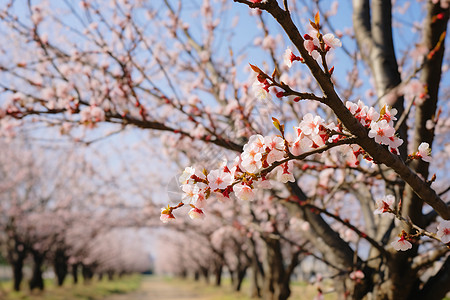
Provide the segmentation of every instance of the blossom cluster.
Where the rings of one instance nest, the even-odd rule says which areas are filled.
[[[194,219],[203,218],[206,201],[212,194],[224,201],[233,193],[239,200],[250,201],[255,198],[255,189],[263,189],[272,187],[269,178],[283,183],[295,182],[293,171],[294,165],[293,160],[302,154],[338,140],[345,136],[340,134],[340,129],[333,123],[327,123],[319,116],[314,116],[308,112],[296,128],[294,126],[295,132],[294,138],[288,139],[284,138],[284,128],[281,135],[273,135],[263,136],[258,134],[250,137],[248,143],[244,145],[242,153],[236,157],[230,165],[226,160],[219,167],[210,171],[196,169],[192,167],[187,167],[179,179],[183,193],[182,202],[190,204],[192,208],[188,215]],[[166,222],[174,219],[172,212],[173,208],[162,208],[161,221]],[[276,119],[274,119],[277,129],[281,126]]]
[[[396,214],[397,212],[395,205],[395,197],[392,195],[388,195],[381,199],[376,200],[376,208],[373,214],[378,214],[389,213]],[[404,230],[398,235],[398,239],[394,240],[391,244],[395,250],[400,251],[404,251],[408,250],[412,248],[412,243],[409,241],[410,237]],[[450,221],[444,220],[439,223],[437,227],[437,233],[435,234],[436,238],[445,244],[450,243]]]
[[[327,53],[330,49],[334,49],[342,46],[342,42],[331,33],[328,33],[324,35],[319,34],[314,28],[310,34],[304,34],[304,46],[310,56],[311,55],[316,60],[320,58],[320,52]],[[320,39],[323,40],[324,46],[323,50],[322,48]]]
[[[395,154],[399,154],[398,147],[403,144],[403,140],[395,135],[394,121],[398,119],[394,116],[398,113],[395,108],[389,108],[386,104],[379,112],[372,107],[368,107],[360,100],[356,103],[347,101],[346,106],[350,111],[360,122],[364,126],[369,129],[368,136],[374,139],[377,143],[388,146],[390,151]]]
[[[323,146],[334,143],[347,136],[342,127],[336,125],[332,122],[327,123],[323,118],[308,113],[303,117],[298,126],[294,128],[294,138],[284,138],[284,126],[279,124],[278,120],[274,119],[274,124],[280,131],[282,135],[275,135],[263,136],[258,134],[250,137],[248,143],[244,145],[242,153],[234,159],[233,163],[223,162],[219,168],[209,171],[187,167],[180,178],[181,188],[184,193],[182,197],[182,203],[189,203],[192,208],[189,214],[190,218],[197,219],[204,217],[203,209],[208,198],[213,195],[223,200],[229,198],[232,193],[240,200],[250,201],[255,198],[255,192],[257,188],[270,188],[270,178],[283,183],[295,181],[293,170],[294,164],[293,160],[303,154]],[[404,142],[395,135],[393,124],[397,110],[384,106],[379,113],[372,107],[365,106],[360,99],[357,103],[347,102],[346,106],[355,117],[369,130],[368,135],[378,143],[388,146],[392,153],[398,153],[397,148]],[[388,196],[384,201],[379,201],[376,213],[393,212],[394,197]],[[172,209],[163,208],[161,219],[165,221],[173,220]],[[365,153],[357,144],[353,146],[355,160],[358,162],[358,156]],[[427,150],[422,146],[416,155],[428,160]],[[369,156],[363,155],[366,159],[371,160]]]

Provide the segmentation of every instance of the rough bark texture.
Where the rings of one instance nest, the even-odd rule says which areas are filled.
[[[266,245],[266,252],[265,269],[266,267],[263,289],[263,293],[264,299],[269,300],[283,300],[287,299],[290,295],[291,291],[289,286],[290,278],[290,274],[287,274],[284,265],[283,254],[282,256],[280,240],[275,238],[267,237],[263,237]]]
[[[282,27],[299,52],[324,93],[326,99],[321,102],[331,108],[345,127],[357,137],[357,142],[377,163],[385,165],[396,173],[407,185],[410,190],[405,196],[404,211],[414,221],[421,225],[421,212],[422,202],[428,203],[443,219],[450,220],[450,209],[429,184],[417,174],[424,174],[421,169],[414,166],[410,169],[404,162],[406,155],[406,127],[400,127],[399,132],[404,144],[400,151],[400,156],[393,155],[388,149],[368,137],[367,130],[353,117],[337,94],[330,77],[307,52],[303,45],[304,40],[292,20],[288,11],[282,9],[279,5],[279,1],[270,0],[265,3],[254,3],[244,0],[234,0],[242,3],[265,10],[271,14]],[[374,77],[378,96],[384,96],[401,82],[392,39],[391,1],[387,0],[360,1],[354,0],[355,32],[363,58],[367,60]],[[354,299],[361,299],[370,292],[377,299],[408,299],[414,297],[420,283],[416,269],[411,269],[412,259],[417,253],[417,247],[407,253],[383,253],[373,266],[361,266],[366,276],[362,284],[351,288]],[[310,241],[336,269],[346,272],[362,262],[358,259],[355,260],[353,251],[329,226],[321,216],[300,205],[292,205],[294,211],[300,212],[303,218],[308,221],[311,227]],[[423,26],[431,26],[430,33],[424,33],[436,37],[428,44],[430,50],[436,45],[437,39],[445,28],[448,20],[448,10],[445,10],[445,17],[439,20],[441,28],[427,20]],[[403,97],[393,94],[383,100],[391,98],[390,102],[401,114],[404,109]],[[386,243],[392,231],[392,226],[385,226],[385,231],[382,235],[381,243]],[[292,184],[293,194],[302,200],[307,200],[298,189],[297,184]],[[431,72],[442,65],[442,59],[429,66]],[[432,79],[436,96],[440,74]],[[430,118],[419,109],[420,119],[423,124]],[[427,106],[428,113],[434,114],[435,107]],[[430,4],[430,8],[436,9],[439,5]],[[438,12],[430,10],[429,15],[433,16]],[[416,139],[424,142],[421,136]],[[434,59],[439,60],[437,54]],[[436,278],[433,282],[440,282]]]
[[[369,1],[353,1],[354,9],[354,14],[353,18],[356,36],[363,58],[371,68],[375,81],[378,97],[385,95],[393,88],[400,83],[400,76],[394,52],[394,46],[392,42],[392,30],[391,1],[371,1],[371,10],[369,10]],[[405,253],[396,253],[387,264],[389,276],[384,279],[379,277],[375,279],[381,283],[375,294],[378,299],[411,299],[419,288],[418,274],[411,267],[412,258],[417,255],[417,246]],[[431,146],[433,139],[433,130],[426,130],[426,122],[431,119],[435,112],[440,79],[440,71],[444,49],[441,49],[434,59],[426,64],[421,74],[422,81],[431,87],[429,98],[421,105],[416,105],[416,114],[413,143],[413,149],[417,149],[421,142],[428,142]],[[441,34],[446,29],[447,19],[440,22],[431,23],[432,17],[442,11],[438,5],[434,5],[430,2],[428,6],[428,16],[424,23],[424,43],[430,51],[437,43]],[[423,200],[415,193],[413,187],[408,185],[404,196],[402,210],[403,215],[409,217],[417,226],[426,227],[422,213]],[[412,170],[428,179],[428,163],[416,159],[410,166]],[[394,105],[401,115],[403,111],[403,97],[398,97]],[[406,141],[406,126],[400,128],[400,134],[403,140]],[[405,147],[401,152],[404,159],[406,146]],[[405,229],[413,234],[410,227]]]
[[[304,39],[291,19],[289,12],[285,11],[279,7],[277,1],[270,1],[266,4],[252,4],[247,1],[241,0],[234,0],[237,2],[243,2],[252,7],[259,7],[268,11],[278,22],[282,27],[292,42],[296,47],[304,59],[307,66],[318,83],[326,98],[322,103],[330,107],[345,127],[357,137],[358,143],[377,163],[385,165],[394,170],[414,191],[418,196],[435,209],[442,218],[450,220],[450,208],[446,204],[429,185],[407,166],[401,158],[393,154],[385,147],[376,143],[373,139],[369,138],[367,129],[351,114],[335,91],[330,75],[325,73],[314,59],[309,55],[307,50],[303,46]]]
[[[369,1],[353,1],[354,9],[354,21],[355,33],[363,58],[371,68],[375,81],[378,97],[386,95],[389,91],[400,83],[400,76],[395,58],[394,47],[392,40],[392,30],[391,1],[371,1],[371,10]],[[378,281],[384,281],[376,293],[376,297],[382,299],[411,299],[419,288],[418,274],[410,268],[413,257],[417,255],[417,245],[411,250],[405,253],[395,253],[387,265],[389,274],[388,278],[377,278]],[[426,130],[426,122],[431,119],[436,110],[438,92],[441,73],[441,67],[444,49],[441,49],[432,60],[425,64],[421,74],[421,80],[429,86],[429,98],[420,105],[416,106],[415,122],[413,144],[413,149],[417,149],[421,142],[428,142],[431,146],[434,134],[432,130]],[[430,2],[428,6],[428,16],[424,23],[424,43],[430,51],[437,43],[442,33],[446,28],[447,20],[432,23],[431,18],[437,14],[443,12],[439,5],[434,5]],[[407,186],[403,200],[402,213],[405,217],[409,217],[415,224],[423,228],[426,226],[422,212],[423,200],[416,194],[411,186]],[[429,164],[421,160],[416,160],[411,163],[410,168],[427,180]],[[403,97],[398,97],[393,106],[399,111],[399,116],[403,111]],[[405,124],[400,129],[400,134],[403,140],[407,141]],[[404,159],[406,146],[405,147],[401,152]],[[409,232],[414,233],[411,228],[404,228]]]

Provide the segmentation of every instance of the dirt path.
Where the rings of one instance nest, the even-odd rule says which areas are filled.
[[[207,300],[211,298],[206,297],[185,285],[177,286],[173,283],[168,282],[165,278],[153,277],[146,277],[142,280],[140,288],[135,292],[128,294],[108,296],[105,300],[172,300],[178,299],[187,300]]]

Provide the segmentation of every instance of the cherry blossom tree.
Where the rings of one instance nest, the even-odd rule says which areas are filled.
[[[429,1],[403,5],[386,1],[352,1],[353,29],[336,28],[340,7],[335,3],[315,2],[304,7],[296,1],[256,0],[212,1],[158,1],[154,3],[123,1],[80,1],[78,6],[68,2],[55,6],[41,1],[21,6],[13,1],[5,5],[0,14],[9,41],[0,46],[4,55],[1,62],[2,86],[1,134],[11,136],[15,129],[44,125],[57,126],[63,136],[89,144],[120,132],[135,132],[134,128],[149,129],[153,135],[149,138],[158,152],[167,151],[167,162],[188,165],[179,180],[184,195],[161,210],[161,221],[168,223],[180,218],[179,211],[184,209],[190,218],[207,220],[211,215],[214,198],[229,204],[238,215],[249,201],[256,212],[270,197],[272,212],[266,220],[259,215],[244,227],[246,231],[265,222],[270,230],[262,230],[261,240],[284,267],[296,259],[278,254],[290,247],[296,253],[295,247],[307,240],[309,252],[327,264],[339,298],[422,299],[441,299],[448,291],[448,240],[448,176],[445,171],[449,163],[447,90],[440,85],[446,78],[445,35],[449,14],[447,1]],[[266,282],[262,291],[281,300],[289,297],[288,286],[273,294]],[[271,282],[286,282],[285,270],[277,269]],[[291,234],[287,227],[302,228],[301,237]],[[410,16],[417,24],[404,21],[403,15]],[[284,238],[288,245],[277,244]],[[437,272],[426,273],[432,266]],[[411,37],[411,43],[401,36]]]
[[[2,142],[1,170],[3,179],[0,193],[2,217],[0,225],[2,229],[1,249],[5,245],[6,256],[13,269],[15,290],[19,290],[23,276],[22,271],[26,258],[30,256],[32,263],[32,276],[29,283],[31,289],[44,289],[43,272],[45,267],[53,266],[58,285],[62,285],[69,271],[69,264],[75,265],[79,263],[89,267],[94,261],[97,268],[94,272],[103,272],[107,267],[110,272],[142,271],[141,267],[148,267],[148,256],[143,254],[145,247],[135,243],[134,251],[117,249],[114,253],[109,251],[109,261],[102,261],[97,258],[105,249],[101,237],[105,236],[110,239],[114,236],[113,228],[138,228],[145,225],[145,216],[139,213],[142,208],[139,203],[122,205],[126,201],[114,188],[113,179],[105,174],[106,166],[99,171],[92,167],[93,154],[89,155],[91,162],[86,161],[84,151],[77,152],[62,146],[52,149],[17,137],[16,139]],[[128,254],[142,262],[138,264],[128,257]],[[128,234],[128,239],[136,238],[136,234]],[[103,252],[103,258],[108,256]],[[126,181],[123,177],[121,183]]]

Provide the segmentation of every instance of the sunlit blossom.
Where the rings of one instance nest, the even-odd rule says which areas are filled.
[[[254,200],[255,196],[255,194],[251,187],[247,185],[242,183],[243,184],[237,184],[233,186],[233,190],[237,198],[244,201],[250,201]]]
[[[446,220],[444,220],[439,223],[437,227],[438,231],[437,231],[436,235],[442,242],[446,244],[450,242],[450,221]]]
[[[217,189],[223,189],[225,188],[232,183],[233,179],[230,173],[222,170],[213,170],[208,174],[207,178],[209,183],[209,186],[211,189],[213,191]]]
[[[372,122],[370,128],[371,128],[368,135],[370,138],[374,138],[376,142],[380,144],[389,145],[390,141],[390,139],[389,138],[393,136],[395,132],[395,129],[391,126],[389,124],[386,120],[382,120],[379,122]]]
[[[192,219],[204,219],[205,217],[205,216],[204,212],[200,209],[196,207],[193,207],[188,213],[189,217]]]
[[[334,48],[341,47],[342,45],[341,41],[332,34],[330,33],[326,33],[328,34],[323,35],[323,40],[325,43],[327,45],[332,48]]]
[[[257,99],[264,101],[267,100],[271,100],[272,97],[270,93],[269,92],[268,87],[264,84],[258,81],[255,81],[252,87],[254,95]]]
[[[175,218],[170,209],[166,208],[161,208],[161,212],[160,219],[163,223],[167,223],[171,221],[175,220]]]
[[[376,200],[376,208],[374,212],[374,214],[381,214],[389,211],[390,210],[394,210],[395,198],[393,195],[388,195],[384,197],[384,198]]]
[[[412,248],[412,245],[408,240],[407,241],[403,235],[399,237],[398,240],[393,241],[391,244],[396,251],[404,251],[408,250]]]
[[[195,168],[191,167],[186,167],[182,174],[179,178],[179,182],[182,184],[186,184],[188,183],[191,176],[195,174]]]
[[[431,149],[429,148],[429,144],[425,142],[424,142],[420,144],[418,148],[418,152],[417,155],[423,160],[427,162],[431,162]]]

